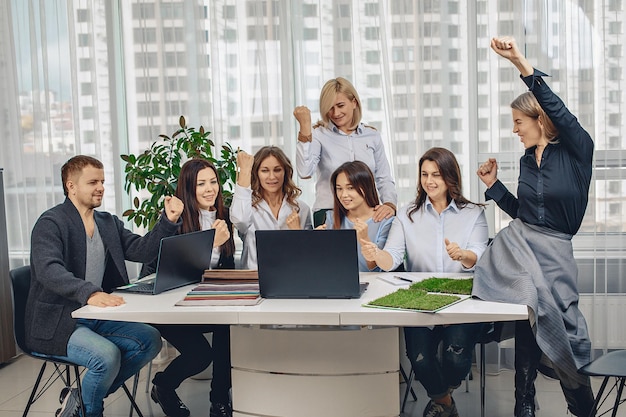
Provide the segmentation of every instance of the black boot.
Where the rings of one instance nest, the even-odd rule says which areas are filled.
[[[594,405],[594,396],[591,387],[584,385],[575,389],[567,388],[561,383],[561,387],[568,405],[568,409],[574,416],[581,417],[587,417],[591,415],[591,411]]]
[[[534,383],[537,376],[537,368],[542,353],[537,344],[532,330],[528,321],[517,321],[515,331],[515,398],[516,402],[514,411],[515,417],[535,417],[535,388]]]

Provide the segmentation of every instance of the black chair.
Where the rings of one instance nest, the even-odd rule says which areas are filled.
[[[612,410],[612,417],[616,417],[618,408],[626,399],[622,399],[623,388],[626,383],[626,350],[616,350],[603,355],[581,368],[579,372],[585,375],[604,377],[603,381],[595,399],[593,408],[589,417],[595,417],[602,406],[612,392],[616,390],[616,395],[613,407],[601,413],[602,416]],[[615,378],[613,385],[603,399],[603,395],[608,383],[611,378]]]
[[[82,401],[82,391],[80,377],[81,373],[79,365],[71,362],[39,355],[28,349],[25,343],[25,318],[26,304],[31,282],[30,266],[29,265],[10,270],[10,275],[13,291],[14,329],[15,337],[18,347],[27,355],[33,358],[43,361],[34,386],[24,410],[23,417],[26,417],[33,403],[37,401],[56,381],[60,379],[66,387],[76,386],[80,400],[81,416],[85,415],[84,405]],[[137,413],[139,417],[144,417],[125,384],[121,385],[131,403],[132,407]],[[41,385],[42,379],[45,371],[48,364],[54,365],[54,369],[45,382]],[[135,385],[132,392],[136,391]],[[136,377],[135,384],[138,382]]]

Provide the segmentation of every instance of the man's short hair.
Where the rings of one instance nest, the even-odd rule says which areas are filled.
[[[101,161],[93,157],[88,156],[84,155],[77,155],[68,160],[62,167],[61,172],[62,176],[62,180],[64,195],[68,197],[68,192],[67,188],[66,183],[69,177],[75,175],[80,174],[83,169],[87,166],[91,166],[98,169],[103,169],[104,167]]]

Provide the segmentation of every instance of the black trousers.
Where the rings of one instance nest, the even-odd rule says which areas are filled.
[[[205,370],[213,362],[213,374],[211,384],[210,399],[211,403],[229,404],[229,392],[231,385],[230,338],[229,325],[154,325],[160,332],[163,338],[176,348],[180,354],[169,364],[165,370],[156,374],[152,382],[157,386],[170,389],[177,389],[184,380]],[[205,337],[204,333],[213,333],[212,346]]]

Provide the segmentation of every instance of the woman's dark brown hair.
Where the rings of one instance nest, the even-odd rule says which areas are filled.
[[[436,163],[439,169],[439,173],[447,187],[447,199],[448,205],[453,199],[457,207],[461,209],[469,204],[484,206],[484,204],[474,203],[465,198],[462,194],[462,182],[460,168],[456,159],[453,153],[447,149],[439,147],[433,147],[425,152],[419,161],[418,179],[421,177],[421,171],[424,161],[431,161]],[[417,189],[417,195],[415,201],[411,203],[408,213],[409,219],[413,222],[412,215],[424,205],[428,196],[421,184],[421,180],[418,180]]]
[[[213,164],[205,159],[198,158],[194,158],[187,161],[181,168],[176,189],[175,194],[184,204],[184,209],[181,215],[182,223],[180,233],[187,233],[201,230],[199,218],[200,209],[198,205],[196,194],[197,180],[198,173],[202,170],[208,168],[212,169],[215,175],[219,180],[217,170]],[[228,226],[231,236],[225,243],[220,246],[220,254],[223,256],[230,256],[234,255],[235,247],[233,236],[233,230],[228,211],[224,204],[221,184],[215,202],[216,218],[225,220]]]
[[[347,216],[347,211],[343,206],[340,201],[336,191],[336,184],[338,175],[344,173],[350,183],[364,199],[366,204],[372,208],[379,204],[379,199],[375,183],[375,179],[367,164],[361,161],[352,161],[344,163],[337,168],[331,176],[331,186],[334,197],[333,226],[334,229],[340,229],[342,221]]]

